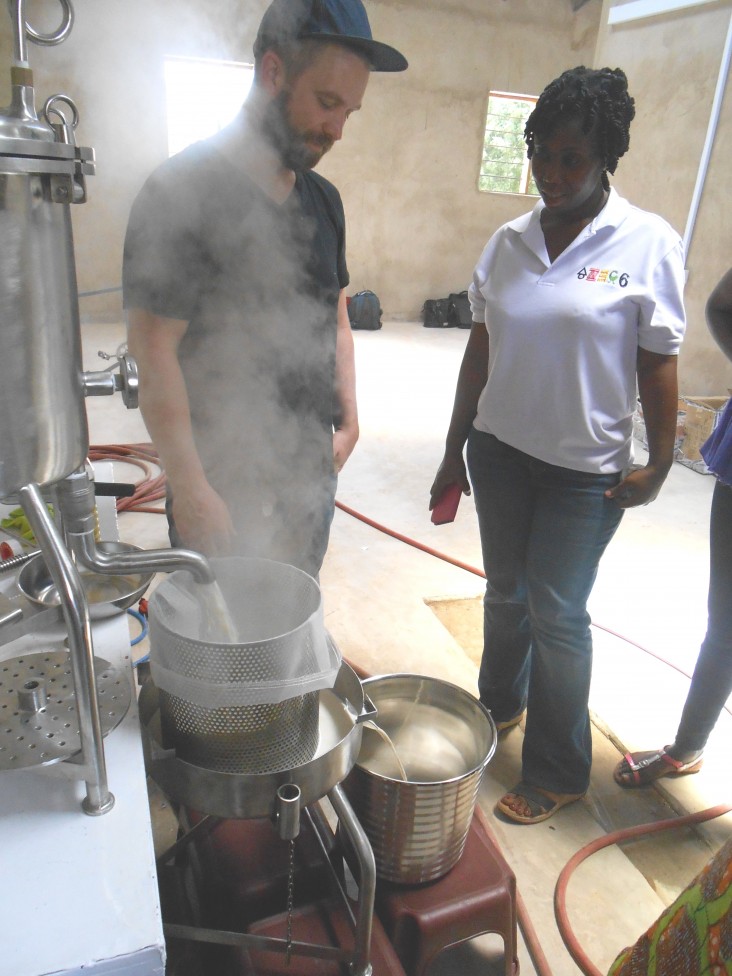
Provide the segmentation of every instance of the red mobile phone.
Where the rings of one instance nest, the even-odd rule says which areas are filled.
[[[433,508],[431,514],[431,521],[437,525],[448,523],[454,521],[462,493],[461,487],[456,483],[452,483],[446,487],[438,499]]]

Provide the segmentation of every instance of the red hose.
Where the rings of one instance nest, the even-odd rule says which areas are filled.
[[[346,513],[376,529],[413,547],[484,579],[485,575],[484,571],[410,538],[375,521],[336,500],[335,505]],[[664,664],[672,668],[691,681],[691,675],[675,664],[629,638],[603,625],[592,622],[591,626],[609,634],[635,647]],[[732,710],[725,704],[724,709],[732,716]]]
[[[166,481],[164,473],[160,468],[158,455],[152,444],[132,444],[130,445],[94,445],[89,448],[89,457],[91,461],[105,460],[121,462],[138,467],[144,472],[144,477],[136,486],[134,494],[130,497],[117,499],[117,513],[132,511],[156,514],[164,514],[164,507],[151,507],[150,503],[164,498]],[[153,475],[153,468],[158,468],[158,475]]]
[[[521,894],[517,886],[516,891],[516,901],[518,922],[530,957],[538,976],[552,976],[552,972],[543,950]],[[498,840],[481,808],[477,805],[475,815],[480,821],[483,829],[496,848],[500,850]]]
[[[573,855],[561,871],[555,889],[554,901],[556,922],[563,940],[574,961],[586,976],[604,976],[595,966],[581,947],[570,925],[566,905],[566,894],[570,876],[574,871],[587,857],[596,852],[618,842],[687,825],[701,823],[732,812],[732,806],[720,805],[693,814],[615,831],[586,845]]]
[[[731,812],[732,806],[717,806],[687,816],[629,828],[613,832],[583,847],[567,863],[560,874],[555,890],[555,916],[561,936],[572,958],[586,976],[602,976],[578,943],[569,922],[566,907],[566,894],[569,878],[578,865],[593,853],[617,842],[694,823],[700,823]],[[117,512],[132,511],[164,514],[164,508],[149,507],[148,503],[165,497],[165,474],[161,471],[156,477],[151,474],[151,464],[160,467],[158,455],[151,443],[128,445],[97,445],[89,448],[89,460],[113,460],[136,465],[145,472],[145,478],[138,484],[132,497],[117,500]],[[484,579],[486,574],[480,569],[432,548],[369,518],[336,500],[337,508],[381,532],[424,552]],[[518,888],[516,894],[518,919],[525,942],[538,976],[553,976]],[[632,645],[673,668],[686,677],[691,678],[685,671],[639,644],[608,628],[593,623],[592,625]],[[500,846],[482,811],[477,807],[476,811],[486,832],[496,847]],[[351,665],[361,679],[369,677],[368,673],[356,666]]]

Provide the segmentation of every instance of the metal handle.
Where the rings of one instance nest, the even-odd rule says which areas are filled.
[[[73,26],[74,16],[73,8],[70,0],[59,0],[62,7],[64,15],[61,25],[53,32],[48,34],[44,34],[37,31],[26,21],[24,23],[25,35],[34,43],[45,46],[51,46],[62,43],[68,36]],[[23,7],[23,0],[20,0],[20,6]]]
[[[70,0],[59,0],[63,9],[63,17],[61,25],[52,33],[44,34],[35,30],[25,19],[25,0],[8,0],[8,8],[12,17],[13,40],[13,53],[15,65],[27,66],[27,53],[26,38],[39,45],[50,46],[63,42],[68,36],[73,26],[74,14]]]
[[[63,144],[75,146],[74,132],[79,124],[79,113],[76,105],[70,96],[60,93],[49,97],[45,103],[42,112],[42,116],[55,133],[57,141]],[[57,107],[58,102],[63,104],[71,111],[71,120],[67,119],[66,115]],[[52,120],[52,116],[58,119],[58,123]]]

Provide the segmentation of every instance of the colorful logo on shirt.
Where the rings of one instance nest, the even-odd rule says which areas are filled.
[[[622,273],[616,270],[603,269],[592,267],[589,268],[583,267],[577,274],[578,279],[606,284],[617,285],[624,288],[629,284],[629,275],[624,272]]]

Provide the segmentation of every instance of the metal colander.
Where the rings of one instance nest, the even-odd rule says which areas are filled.
[[[174,573],[160,584],[149,601],[151,675],[159,690],[163,744],[194,765],[225,772],[269,772],[298,767],[313,757],[318,744],[318,690],[333,686],[342,659],[325,632],[320,591],[316,581],[295,567],[262,559],[233,558],[210,561],[236,633],[234,641],[211,628],[210,593],[187,572]]]

